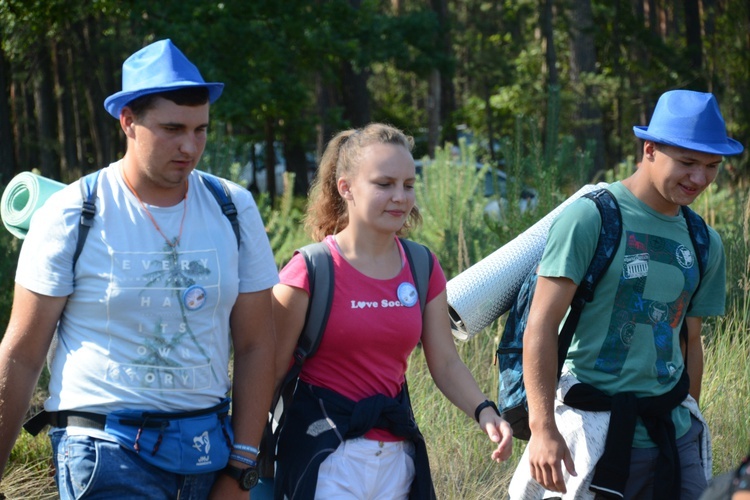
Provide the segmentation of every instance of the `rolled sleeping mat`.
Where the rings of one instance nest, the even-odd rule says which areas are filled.
[[[22,172],[14,177],[9,183],[2,194],[0,209],[0,216],[7,230],[20,239],[24,239],[28,231],[31,218],[35,211],[44,204],[51,195],[63,188],[66,184],[28,172]]]
[[[568,205],[585,194],[608,185],[607,183],[586,185],[525,231],[497,250],[447,282],[447,298],[453,335],[458,339],[466,341],[470,339],[510,309],[525,278],[538,263],[542,256],[548,232],[555,217]]]

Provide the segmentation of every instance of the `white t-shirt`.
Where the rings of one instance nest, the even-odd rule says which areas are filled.
[[[195,171],[190,175],[187,200],[171,207],[147,206],[159,226],[170,241],[178,235],[187,202],[184,224],[179,244],[174,252],[124,182],[119,161],[102,170],[98,180],[96,217],[74,269],[73,262],[81,210],[80,180],[56,193],[35,213],[18,262],[16,282],[31,291],[48,296],[69,296],[60,320],[51,364],[50,395],[44,406],[49,411],[73,409],[103,413],[124,409],[179,411],[205,408],[217,403],[230,389],[228,366],[230,347],[229,316],[238,294],[266,290],[278,282],[277,269],[258,209],[250,193],[236,184],[227,183],[238,212],[242,244],[238,253],[236,236],[217,202]]]

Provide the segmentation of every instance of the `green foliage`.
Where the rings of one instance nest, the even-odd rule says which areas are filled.
[[[209,138],[198,168],[237,183],[241,183],[240,176],[243,167],[250,157],[249,149],[253,145],[244,141],[237,135],[227,135],[222,123],[216,123],[209,133]]]
[[[483,196],[483,172],[477,172],[475,165],[474,152],[462,142],[459,156],[454,158],[450,143],[444,148],[436,151],[434,161],[424,159],[421,177],[415,187],[418,205],[423,218],[423,224],[415,230],[411,237],[425,244],[433,250],[439,258],[446,275],[452,277],[476,262],[498,243],[491,233],[487,231],[483,219],[483,209],[486,202]]]
[[[284,194],[280,201],[278,209],[273,209],[266,203],[261,202],[263,207],[262,215],[266,224],[266,228],[277,265],[281,268],[293,256],[294,250],[313,241],[306,235],[303,229],[303,221],[305,200],[293,197],[291,189],[285,189]],[[284,182],[285,186],[290,186],[295,182],[292,174],[284,173]]]
[[[701,400],[701,408],[711,430],[713,442],[714,473],[718,474],[736,468],[750,446],[750,411],[747,404],[750,399],[750,340],[747,321],[750,309],[745,305],[744,309],[730,309],[726,316],[719,318],[708,328],[704,327],[704,338],[706,342],[704,372]]]
[[[722,190],[715,184],[709,187],[692,205],[722,237],[726,258],[727,280],[727,311],[743,312],[731,331],[739,338],[745,337],[750,331],[750,198],[746,184],[742,183],[738,186],[729,185]]]
[[[414,231],[414,238],[425,243],[436,252],[448,277],[452,277],[488,255],[535,223],[588,181],[586,175],[592,164],[591,150],[577,150],[572,137],[559,134],[559,89],[551,88],[548,93],[549,107],[545,127],[546,142],[542,142],[539,124],[532,117],[516,116],[513,134],[502,138],[497,143],[504,162],[507,184],[502,198],[497,194],[490,198],[484,198],[485,175],[494,169],[489,163],[477,170],[477,145],[460,141],[457,154],[451,143],[436,151],[434,161],[424,157],[421,177],[416,186],[417,202],[424,219],[422,226]],[[520,209],[523,190],[529,186],[536,191],[536,208],[527,210]],[[500,217],[494,216],[488,204],[496,201],[500,210]],[[499,186],[495,186],[494,193],[500,193]]]
[[[14,281],[16,265],[20,248],[20,241],[3,228],[0,231],[0,339],[4,334],[4,326],[8,324],[13,299]]]

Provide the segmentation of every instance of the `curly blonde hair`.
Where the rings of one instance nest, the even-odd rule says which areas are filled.
[[[337,181],[341,176],[353,174],[359,166],[363,149],[371,144],[392,144],[404,147],[411,153],[414,145],[413,138],[393,126],[379,123],[372,123],[360,129],[351,129],[340,132],[328,143],[320,161],[318,172],[312,184],[305,222],[306,229],[315,241],[321,241],[327,236],[343,230],[348,224],[348,215],[346,203],[338,192]],[[404,226],[396,233],[401,237],[421,222],[421,216],[416,204],[412,209]]]

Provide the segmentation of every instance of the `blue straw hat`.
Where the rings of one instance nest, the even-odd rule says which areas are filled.
[[[713,94],[684,90],[667,91],[659,98],[648,127],[638,126],[633,127],[635,135],[642,139],[702,152],[723,155],[734,155],[742,153],[744,147],[738,141],[727,137],[725,123]]]
[[[131,101],[139,97],[149,94],[189,87],[207,87],[209,94],[209,102],[213,103],[221,95],[224,83],[206,83],[197,68],[168,38],[153,43],[139,50],[126,59],[122,68],[122,90],[108,97],[104,102],[105,109],[115,118],[119,118],[121,109]]]

